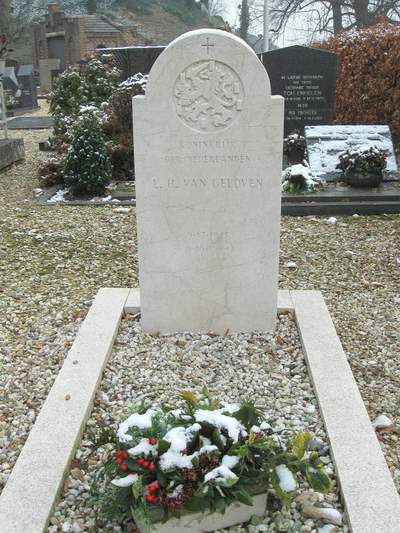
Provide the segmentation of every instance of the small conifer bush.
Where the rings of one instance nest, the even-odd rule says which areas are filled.
[[[112,166],[106,148],[105,139],[96,115],[90,110],[85,112],[79,117],[79,121],[75,129],[72,143],[69,149],[65,160],[64,173],[65,182],[71,193],[75,196],[91,195],[104,193],[106,185],[109,183],[112,175]]]

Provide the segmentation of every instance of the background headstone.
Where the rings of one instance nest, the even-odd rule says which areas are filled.
[[[17,76],[21,93],[21,107],[26,108],[38,108],[37,93],[34,76],[33,65],[23,65],[19,68]]]
[[[6,109],[5,96],[3,86],[2,77],[0,73],[0,125],[2,129],[4,132],[4,138],[8,139],[7,117]]]
[[[285,136],[296,130],[303,132],[304,126],[310,125],[329,124],[333,122],[336,84],[337,58],[336,54],[322,50],[297,45],[275,50],[261,54],[261,58],[270,78],[272,94],[280,95],[285,98]]]
[[[387,125],[330,125],[326,126],[305,127],[305,132],[308,156],[311,170],[319,175],[328,181],[334,181],[341,175],[341,171],[335,168],[338,161],[339,154],[345,151],[349,148],[357,148],[366,149],[375,146],[386,151],[388,155],[387,164],[387,168],[384,174],[384,180],[392,180],[400,178],[398,170],[390,130]]]
[[[140,47],[131,47],[115,48],[101,49],[100,52],[104,55],[108,55],[112,57],[115,65],[122,73],[123,78],[126,79],[139,73],[148,75],[153,65],[165,48],[165,46],[142,46]]]
[[[220,333],[238,331],[271,330],[276,324],[283,126],[283,98],[271,97],[269,80],[265,70],[251,48],[240,39],[226,32],[215,30],[200,30],[185,34],[169,45],[156,62],[150,73],[145,96],[134,98],[134,129],[139,265],[142,325],[145,330],[166,333],[177,331],[214,331]]]
[[[11,67],[5,67],[3,75],[3,86],[4,92],[8,101],[7,106],[8,110],[20,107],[21,95],[22,93],[15,73],[15,69],[12,65]]]
[[[46,94],[51,91],[52,87],[53,73],[55,71],[59,71],[60,67],[60,59],[56,58],[45,59],[39,60],[39,68],[40,86],[40,90],[42,94]]]

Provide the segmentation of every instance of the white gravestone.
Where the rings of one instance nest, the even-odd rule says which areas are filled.
[[[239,38],[220,30],[199,30],[183,35],[170,44],[157,60],[150,73],[145,96],[135,97],[133,103],[139,261],[142,324],[145,331],[167,333],[179,331],[213,331],[217,333],[274,329],[277,309],[277,297],[281,195],[280,185],[283,129],[283,97],[271,95],[268,75],[252,49]]]

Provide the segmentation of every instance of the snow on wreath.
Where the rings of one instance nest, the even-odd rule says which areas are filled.
[[[107,447],[106,459],[99,467],[92,503],[101,516],[119,523],[133,514],[151,531],[153,522],[192,512],[223,512],[234,502],[252,506],[252,496],[271,490],[287,505],[296,494],[300,480],[306,481],[315,490],[325,493],[331,491],[331,482],[316,452],[311,450],[312,436],[306,432],[296,434],[290,441],[277,435],[270,422],[264,419],[263,413],[250,401],[244,401],[239,405],[215,400],[205,388],[200,395],[183,391],[179,405],[169,406],[165,405],[157,406],[141,405],[116,428],[104,428],[96,445]]]

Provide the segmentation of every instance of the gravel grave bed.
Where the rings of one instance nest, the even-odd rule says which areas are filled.
[[[299,431],[310,431],[314,436],[314,444],[329,474],[335,476],[329,453],[329,445],[305,363],[297,329],[291,314],[283,314],[279,316],[277,331],[273,334],[259,333],[218,336],[186,333],[168,336],[142,334],[140,323],[129,316],[123,321],[101,384],[95,402],[82,442],[77,452],[61,498],[51,519],[48,533],[65,532],[78,533],[82,531],[101,532],[136,531],[133,523],[114,525],[100,521],[91,507],[87,505],[93,476],[101,460],[106,458],[109,451],[106,446],[93,452],[91,440],[105,424],[116,428],[121,417],[128,416],[130,408],[144,399],[158,405],[163,402],[176,406],[180,391],[190,389],[199,392],[206,385],[213,396],[233,403],[247,398],[255,400],[257,405],[266,413],[266,418],[273,421],[274,431],[284,440]],[[302,515],[302,504],[330,507],[344,513],[337,492],[337,485],[334,481],[334,491],[328,495],[318,495],[302,484],[298,498],[289,510],[269,511],[263,520],[253,516],[253,523],[228,529],[229,531],[254,533],[263,531],[272,532],[286,531],[290,533],[328,531],[323,521]],[[333,530],[339,532],[348,532],[347,525]]]

